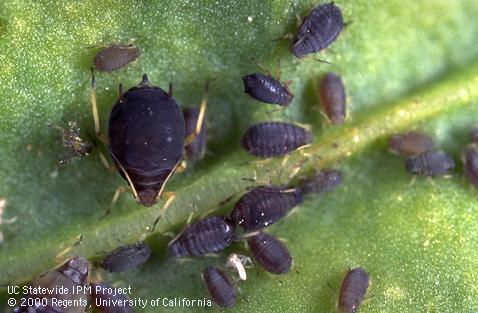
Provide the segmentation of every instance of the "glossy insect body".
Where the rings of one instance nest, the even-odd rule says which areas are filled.
[[[342,81],[340,77],[333,73],[329,72],[324,77],[320,83],[320,97],[322,106],[323,106],[328,117],[333,124],[341,124],[344,122],[346,115],[346,97],[345,88]]]
[[[478,187],[478,151],[475,147],[471,146],[470,146],[466,148],[466,149],[463,156],[464,166],[464,171],[470,181],[473,185]]]
[[[320,5],[312,10],[310,14],[306,17],[302,24],[291,48],[292,53],[298,58],[301,58],[308,54],[322,50],[331,44],[338,36],[343,28],[343,20],[340,8],[336,6],[332,3],[324,4]]]
[[[212,216],[201,220],[187,227],[177,239],[170,243],[169,248],[169,254],[175,257],[194,256],[198,256],[221,250],[228,246],[233,240],[236,225],[232,221],[225,217],[219,216]]]
[[[231,214],[231,217],[236,224],[242,226],[247,231],[257,230],[269,226],[285,216],[293,208],[302,202],[302,194],[296,189],[287,189],[282,187],[272,186],[260,186],[253,189],[247,193],[237,201]]]
[[[121,272],[126,271],[130,269],[135,268],[144,263],[149,259],[151,252],[150,247],[144,242],[141,241],[133,245],[129,245],[117,248],[106,256],[101,262],[101,266],[105,269],[110,272]]]
[[[273,157],[282,156],[312,142],[312,134],[307,129],[291,124],[280,122],[267,122],[254,125],[249,128],[243,136],[241,143],[242,147],[249,153],[258,157]]]
[[[101,313],[132,313],[133,310],[128,297],[124,294],[118,293],[118,289],[104,282],[98,283],[90,283],[91,291],[92,305]]]
[[[407,159],[405,165],[408,172],[419,175],[428,176],[439,176],[448,174],[455,166],[455,163],[451,157],[446,153],[442,151],[429,151],[420,155]]]
[[[204,270],[203,275],[204,280],[209,293],[214,302],[221,307],[231,307],[235,305],[236,301],[236,288],[233,283],[228,276],[228,275],[216,267],[210,266]]]
[[[432,139],[428,135],[416,132],[408,132],[406,133],[393,135],[389,140],[389,147],[392,152],[398,154],[406,156],[412,156],[421,154],[431,150],[434,148],[434,143]]]
[[[342,283],[338,304],[338,308],[341,313],[355,313],[362,302],[369,286],[369,277],[367,272],[362,268],[356,268],[348,271]]]
[[[200,132],[197,136],[190,144],[185,147],[187,159],[190,161],[198,161],[204,158],[206,152],[207,132],[207,125],[204,120]],[[185,121],[186,133],[186,137],[192,134],[195,130],[198,120],[199,114],[199,110],[191,107],[183,109],[183,113]]]
[[[79,256],[75,256],[59,267],[53,270],[47,272],[32,281],[31,287],[36,288],[48,288],[48,290],[54,290],[62,287],[68,290],[68,293],[28,294],[26,298],[31,299],[24,302],[27,303],[37,303],[37,305],[30,307],[17,307],[14,312],[17,313],[48,313],[52,312],[57,313],[76,313],[85,312],[88,302],[88,295],[84,293],[73,293],[72,291],[78,288],[86,288],[89,277],[89,264],[85,259]],[[73,303],[74,300],[77,305],[65,307],[62,303]]]
[[[141,83],[125,92],[116,103],[112,109],[110,117],[108,130],[110,151],[121,174],[136,191],[138,201],[145,206],[151,206],[157,202],[157,197],[165,183],[173,173],[183,156],[186,130],[184,118],[181,110],[172,96],[160,88],[151,86],[145,73]]]
[[[139,49],[133,45],[111,45],[104,48],[96,54],[93,60],[93,63],[96,69],[102,71],[111,72],[121,68],[126,65],[135,60],[139,57],[140,53]]]
[[[302,180],[299,184],[300,185],[300,189],[303,195],[308,194],[317,194],[331,191],[342,183],[342,172],[338,170],[332,169],[327,169],[322,171],[317,172],[312,176]]]
[[[294,95],[290,91],[286,85],[282,85],[279,81],[270,76],[259,73],[252,74],[246,75],[242,78],[244,83],[245,92],[253,98],[259,101],[267,103],[278,104],[282,106],[288,106],[291,102]]]
[[[268,272],[276,274],[284,274],[289,272],[292,264],[292,258],[286,246],[280,241],[274,237],[264,233],[260,232],[247,240],[250,250],[257,262]]]

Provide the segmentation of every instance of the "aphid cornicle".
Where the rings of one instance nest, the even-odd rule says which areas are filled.
[[[228,218],[221,216],[212,216],[203,219],[189,226],[175,239],[169,244],[169,252],[173,257],[198,256],[203,255],[207,253],[216,252],[225,248],[233,241],[236,225]]]
[[[14,312],[17,313],[53,312],[58,313],[80,313],[85,312],[88,302],[88,294],[83,292],[77,293],[71,292],[74,290],[85,290],[88,284],[89,276],[89,263],[83,258],[79,256],[75,256],[60,266],[43,274],[39,277],[33,280],[30,286],[36,290],[40,289],[57,290],[62,287],[69,291],[67,293],[59,292],[35,294],[30,294],[26,295],[26,301],[21,301],[21,303],[37,303],[33,306],[22,306],[15,308]],[[75,303],[75,305],[65,306],[64,303]]]
[[[429,136],[425,134],[417,132],[411,131],[405,133],[392,135],[389,140],[389,147],[391,152],[405,156],[412,156],[421,154],[431,150],[434,148],[434,144],[433,139]]]
[[[455,167],[455,163],[451,157],[446,153],[442,151],[429,151],[414,157],[408,158],[405,163],[406,170],[411,173],[418,175],[427,176],[438,176],[447,175]]]
[[[343,28],[343,18],[340,8],[336,6],[332,3],[322,4],[313,9],[305,19],[300,27],[291,47],[291,51],[297,58],[301,58],[308,54],[322,50],[331,44],[339,35]]]
[[[102,260],[101,265],[103,268],[110,272],[121,272],[129,270],[135,268],[144,263],[149,259],[151,252],[149,245],[142,241],[135,244],[123,246],[118,248],[111,252]]]
[[[249,248],[254,257],[261,266],[267,271],[274,274],[284,274],[289,272],[292,264],[292,258],[286,246],[280,241],[271,235],[260,232],[259,233],[251,237],[247,240]]]
[[[466,149],[463,156],[464,166],[464,170],[465,174],[473,185],[478,187],[478,152],[477,148],[473,146],[470,146],[466,148]]]
[[[95,56],[93,60],[93,64],[96,69],[100,71],[111,72],[119,69],[128,64],[132,62],[138,58],[140,54],[140,50],[136,46],[132,45],[125,45],[115,44],[104,48],[98,52]]]
[[[225,308],[234,306],[236,302],[236,288],[234,284],[228,276],[228,275],[218,268],[217,267],[209,266],[204,270],[203,275],[204,280],[209,293],[214,302],[220,306]]]
[[[280,122],[267,122],[253,125],[246,132],[243,136],[241,141],[241,145],[248,153],[258,157],[273,157],[282,156],[312,142],[312,135],[310,131],[304,128],[291,124]]]
[[[90,283],[91,290],[90,294],[92,299],[91,304],[101,313],[133,313],[133,308],[128,297],[124,294],[117,292],[117,288],[108,284],[104,282],[97,283]]]
[[[342,183],[342,172],[338,170],[332,169],[326,169],[315,173],[311,176],[301,180],[299,183],[300,189],[303,195],[312,194],[318,194],[331,191]]]
[[[185,148],[186,156],[188,161],[194,162],[203,159],[206,153],[207,131],[207,125],[206,121],[203,121],[202,126],[200,132],[194,140],[189,144]],[[192,107],[182,109],[185,120],[186,132],[186,137],[194,133],[198,121],[199,115],[199,110]]]
[[[338,308],[340,313],[355,313],[362,302],[369,286],[369,275],[364,269],[359,267],[360,268],[355,268],[348,271],[342,283],[338,303]]]
[[[291,102],[294,96],[288,88],[287,85],[283,85],[278,81],[269,75],[265,75],[260,73],[246,75],[242,77],[245,90],[243,91],[253,98],[257,100],[262,102],[267,103],[277,104],[281,106],[288,106]]]
[[[339,76],[329,71],[320,82],[320,98],[321,104],[324,108],[327,115],[332,124],[342,124],[346,117],[346,94],[344,84]]]
[[[302,195],[298,189],[273,186],[260,186],[254,188],[248,192],[237,201],[231,214],[231,218],[236,224],[242,226],[247,231],[257,230],[268,226],[274,223],[288,214],[290,210],[302,202]]]

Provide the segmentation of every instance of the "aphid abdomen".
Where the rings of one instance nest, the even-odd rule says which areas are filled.
[[[289,105],[293,98],[293,96],[287,88],[282,85],[279,81],[270,76],[259,73],[252,74],[246,75],[242,78],[244,83],[245,92],[253,98],[261,102],[277,104],[284,106]]]
[[[204,270],[203,275],[204,280],[209,293],[214,302],[221,307],[231,307],[235,305],[236,299],[236,289],[234,285],[228,276],[222,271],[216,267],[210,266]]]
[[[446,153],[442,151],[429,151],[424,153],[406,160],[405,164],[407,171],[408,171],[414,174],[426,176],[439,176],[448,174],[455,166],[455,163],[451,157]]]
[[[249,128],[243,136],[241,143],[242,147],[249,153],[255,156],[262,157],[272,157],[281,156],[291,152],[305,145],[309,144],[312,140],[312,134],[307,129],[291,124],[279,122],[267,122],[254,125]]]
[[[390,137],[389,142],[389,147],[392,152],[402,155],[407,156],[412,156],[421,154],[431,150],[434,148],[434,143],[432,139],[428,135],[411,131],[413,132],[409,132],[401,134],[396,134]]]
[[[474,186],[478,186],[478,151],[475,147],[471,146],[467,147],[464,153],[463,160],[464,158],[464,171],[470,181]]]
[[[290,189],[288,190],[281,187],[275,187],[257,187],[247,193],[236,203],[231,215],[231,216],[235,223],[243,227],[247,231],[257,230],[269,226],[287,215],[289,211],[302,201],[301,194],[295,189]]]
[[[226,247],[232,242],[235,230],[235,224],[227,218],[220,216],[211,216],[197,222],[187,227],[181,235],[169,245],[169,253],[176,258],[187,256],[199,256],[208,253],[220,251]]]
[[[292,258],[288,250],[284,244],[273,236],[260,232],[258,234],[248,239],[249,248],[254,257],[266,271],[276,274],[284,274],[290,271],[292,262]]]
[[[93,64],[97,70],[109,72],[119,69],[138,58],[140,54],[140,52],[138,48],[132,45],[112,45],[103,49],[97,53],[93,60]]]
[[[313,193],[317,194],[331,191],[342,183],[342,172],[338,170],[332,169],[328,169],[326,170],[320,171],[309,177],[300,181],[299,185],[301,190],[304,195]]]
[[[101,313],[132,313],[133,309],[128,297],[124,294],[116,293],[117,288],[114,287],[104,282],[98,283],[91,283],[91,297],[92,299],[91,304]]]
[[[141,241],[135,244],[124,246],[118,248],[113,251],[106,256],[101,263],[101,266],[105,269],[110,272],[121,272],[129,270],[135,268],[144,263],[149,259],[151,252],[149,245]]]
[[[203,120],[202,126],[199,134],[190,144],[185,147],[186,153],[188,160],[195,162],[204,158],[206,152],[207,132],[207,124],[205,120]],[[186,137],[193,133],[195,131],[199,115],[199,110],[193,107],[189,108],[183,109],[183,113],[185,121],[186,133]]]
[[[340,77],[333,73],[330,72],[325,75],[320,84],[320,93],[321,103],[325,110],[328,117],[333,124],[341,124],[344,122],[346,115],[346,97],[345,88],[342,81]]]
[[[369,277],[367,272],[362,268],[356,268],[348,271],[342,283],[338,304],[338,308],[341,313],[355,313],[358,308],[361,304],[364,298],[366,293],[369,286]]]

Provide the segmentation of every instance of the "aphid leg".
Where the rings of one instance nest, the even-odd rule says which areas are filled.
[[[59,252],[54,256],[55,263],[60,263],[60,261],[64,260],[66,255],[75,247],[79,246],[82,241],[83,240],[85,235],[83,234],[79,234],[81,235],[77,236],[78,239],[71,245],[65,248]]]
[[[184,172],[187,168],[187,164],[186,160],[181,160],[177,167],[176,172],[176,173],[180,173]]]
[[[153,224],[151,228],[151,232],[154,232],[155,228],[159,221],[163,218],[166,211],[170,205],[175,199],[175,197],[176,197],[174,192],[168,192],[166,193],[167,199],[161,209],[159,214],[153,223]]]
[[[408,185],[409,188],[413,187],[414,183],[415,184],[417,177],[418,176],[413,176]]]
[[[169,241],[168,246],[168,247],[180,237],[191,223],[194,213],[194,211],[192,211],[189,215],[187,220],[181,231],[172,239]]]
[[[101,161],[103,165],[106,169],[107,171],[112,172],[116,172],[117,168],[113,165],[109,163],[103,152],[99,151],[98,154]]]
[[[198,117],[196,125],[195,131],[186,137],[184,144],[185,146],[189,145],[200,133],[201,131],[206,109],[208,98],[208,90],[210,81],[207,81],[205,85],[204,94],[203,98],[200,104],[200,108]]]
[[[171,83],[169,83],[168,94],[169,97],[172,97],[173,95],[173,84]]]
[[[96,137],[102,142],[106,144],[107,142],[106,138],[102,133],[101,135],[100,127],[98,110],[96,96],[96,78],[94,69],[92,66],[91,71],[92,75],[91,86],[91,97],[90,95],[91,101],[92,113],[94,121],[95,131]]]
[[[120,83],[118,87],[118,95],[119,99],[122,99],[124,94],[123,85]]]
[[[272,76],[272,72],[271,74],[270,70],[260,63],[259,62],[257,59],[253,58],[253,59],[258,67],[263,71],[269,76]]]
[[[110,205],[104,214],[100,219],[100,220],[103,219],[108,216],[111,212],[115,205],[118,200],[121,193],[129,192],[133,191],[130,189],[132,188],[121,186],[115,190],[115,193],[110,204]]]

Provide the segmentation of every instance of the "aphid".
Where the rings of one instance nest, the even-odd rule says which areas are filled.
[[[421,154],[431,150],[434,148],[434,143],[431,137],[425,134],[411,131],[405,133],[392,135],[389,140],[389,147],[391,152],[405,156],[412,156]]]
[[[100,71],[111,72],[117,70],[130,63],[137,59],[140,55],[140,50],[136,46],[132,45],[127,45],[115,44],[104,48],[98,52],[95,56],[93,60],[93,64],[96,69]]]
[[[342,283],[338,304],[338,308],[341,313],[355,313],[362,302],[369,286],[369,276],[367,272],[362,268],[356,268],[348,271]]]
[[[169,254],[177,258],[187,256],[199,256],[204,254],[221,250],[228,246],[233,240],[236,225],[228,218],[221,216],[212,216],[203,219],[185,228],[183,232],[169,244]]]
[[[310,131],[304,128],[291,124],[280,122],[267,122],[253,125],[246,132],[243,136],[241,141],[241,145],[248,153],[258,157],[273,157],[282,156],[312,142],[312,135]]]
[[[92,299],[91,304],[101,313],[132,313],[133,309],[128,297],[124,294],[118,292],[118,289],[104,282],[97,283],[90,283],[91,291],[90,295]]]
[[[422,154],[407,159],[405,163],[406,170],[411,173],[419,175],[428,176],[439,176],[448,174],[455,167],[455,163],[451,157],[446,153],[442,151],[429,151]]]
[[[478,186],[478,151],[475,147],[471,146],[470,146],[466,148],[466,149],[463,156],[464,167],[464,171],[465,173],[468,177],[470,181],[474,186]]]
[[[16,307],[14,312],[19,313],[45,312],[66,313],[76,313],[85,312],[88,302],[88,294],[81,292],[77,293],[71,292],[74,290],[85,290],[89,279],[89,264],[85,259],[79,256],[75,256],[62,265],[43,274],[39,277],[33,280],[30,286],[36,290],[43,288],[47,288],[53,292],[45,294],[27,294],[25,303],[37,303],[32,307],[25,306]],[[75,305],[65,306],[61,303],[75,303]],[[68,289],[68,292],[61,292],[60,288]]]
[[[346,115],[346,94],[344,84],[339,76],[329,71],[320,82],[320,95],[321,103],[324,108],[327,115],[330,121],[334,124],[341,124],[344,122]]]
[[[469,141],[473,143],[478,143],[478,129],[477,127],[470,129],[469,137]]]
[[[265,233],[259,232],[247,240],[249,248],[254,257],[261,266],[267,271],[274,274],[284,274],[289,272],[292,264],[292,258],[286,246],[280,241],[274,237]]]
[[[298,189],[291,189],[275,186],[260,186],[254,188],[248,192],[237,201],[231,214],[231,218],[236,224],[242,226],[247,231],[257,230],[268,226],[274,223],[288,214],[290,210],[302,202],[302,195]]]
[[[248,267],[252,266],[253,263],[249,257],[232,253],[232,254],[228,256],[226,265],[227,267],[235,269],[238,274],[240,280],[244,281],[247,280],[247,274],[245,268]]]
[[[150,258],[151,250],[148,244],[142,241],[135,244],[123,246],[118,248],[111,252],[102,260],[101,265],[103,268],[110,272],[123,272],[135,268],[144,263]]]
[[[325,170],[316,172],[311,176],[300,181],[299,185],[301,191],[303,195],[308,194],[317,194],[331,191],[333,190],[342,183],[342,172],[338,170],[332,169],[327,169]]]
[[[75,160],[84,157],[88,156],[91,152],[92,148],[92,144],[85,140],[80,137],[80,129],[75,121],[69,121],[67,124],[69,128],[64,128],[58,125],[49,124],[49,126],[60,130],[64,133],[62,138],[64,148],[67,148],[73,155],[65,159],[59,161],[60,165],[66,165]]]
[[[279,81],[268,75],[266,75],[259,73],[252,74],[246,75],[242,77],[244,84],[244,92],[253,98],[259,101],[267,103],[277,104],[281,106],[288,106],[291,102],[294,96],[288,88],[287,85],[282,85]]]
[[[339,35],[343,28],[343,20],[341,10],[332,2],[327,4],[322,4],[313,9],[309,15],[305,19],[300,27],[291,47],[291,51],[297,58],[301,58],[308,54],[322,50],[331,44]]]
[[[202,128],[196,138],[189,144],[185,148],[186,156],[188,160],[193,162],[198,161],[204,158],[206,152],[207,132],[207,125],[205,119],[202,124]],[[199,114],[199,110],[195,108],[192,107],[183,109],[183,113],[185,121],[186,131],[186,137],[194,133],[198,120]]]
[[[236,287],[230,279],[227,274],[222,271],[217,267],[209,266],[204,270],[203,275],[204,280],[209,293],[214,302],[220,306],[225,308],[234,306],[236,301]]]

